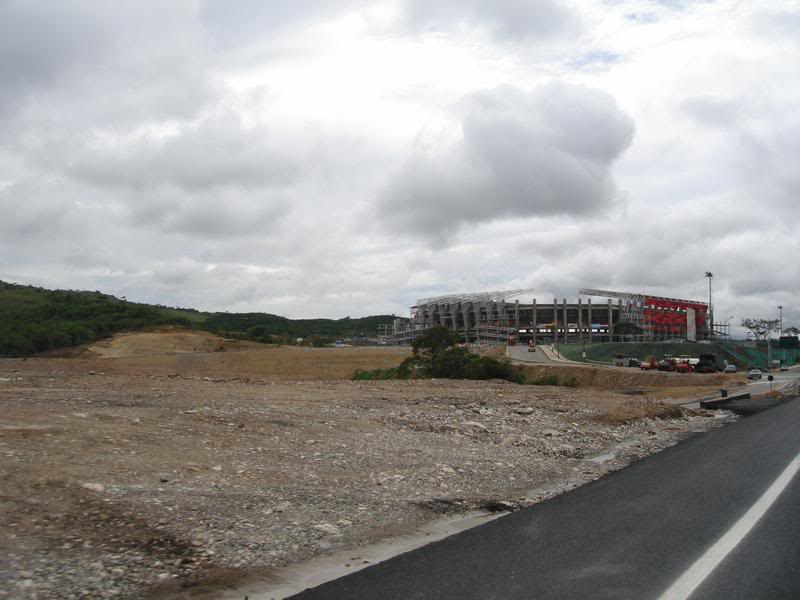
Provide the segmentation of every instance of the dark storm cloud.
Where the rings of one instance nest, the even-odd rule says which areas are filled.
[[[527,93],[511,86],[474,94],[465,100],[462,121],[463,138],[458,144],[436,155],[411,159],[392,182],[380,202],[379,210],[386,224],[428,237],[435,243],[441,243],[462,224],[485,222],[504,217],[515,217],[593,214],[611,205],[617,193],[608,168],[631,143],[634,128],[632,120],[618,108],[610,95],[583,87],[552,83]]]
[[[416,30],[447,30],[462,24],[488,28],[496,39],[518,40],[544,38],[574,26],[576,22],[574,15],[559,2],[552,0],[540,0],[536,2],[525,0],[496,0],[492,3],[481,0],[443,0],[436,2],[425,0],[406,0],[404,4],[406,21],[409,27]]]

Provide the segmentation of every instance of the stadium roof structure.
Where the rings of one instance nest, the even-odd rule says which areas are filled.
[[[611,298],[618,298],[631,301],[643,301],[646,299],[652,299],[691,304],[703,305],[708,306],[708,303],[702,301],[673,298],[635,292],[624,292],[607,290],[583,288],[579,290],[578,294]]]
[[[514,290],[494,291],[487,292],[456,294],[451,294],[433,297],[418,299],[415,306],[421,306],[433,304],[444,304],[464,302],[504,302],[516,296],[533,292],[533,289],[518,289]]]

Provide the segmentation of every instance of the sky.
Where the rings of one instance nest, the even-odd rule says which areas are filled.
[[[448,293],[527,289],[523,299],[577,298],[580,287],[635,291],[706,300],[710,270],[717,321],[735,324],[745,318],[776,318],[781,304],[785,326],[800,325],[800,209],[800,0],[393,0],[366,2],[351,0],[114,0],[0,0],[0,280],[53,288],[98,290],[142,302],[218,311],[263,311],[295,318],[406,314],[416,299]]]

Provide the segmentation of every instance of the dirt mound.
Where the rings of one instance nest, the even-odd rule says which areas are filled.
[[[525,365],[521,367],[529,379],[538,379],[552,375],[556,375],[561,383],[569,381],[577,387],[587,387],[603,389],[620,390],[643,388],[662,388],[720,386],[728,385],[737,377],[723,374],[685,374],[654,371],[641,371],[633,368],[572,366],[565,365]]]
[[[108,340],[101,341],[89,346],[88,350],[91,355],[106,358],[110,358],[205,352],[210,352],[247,349],[260,346],[256,344],[234,340],[227,340],[207,332],[171,329],[148,332],[121,333]]]

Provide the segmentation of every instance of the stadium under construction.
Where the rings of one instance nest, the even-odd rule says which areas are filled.
[[[411,309],[411,318],[398,318],[393,322],[391,336],[394,343],[407,344],[427,329],[439,325],[452,329],[470,343],[534,343],[555,344],[621,341],[653,341],[683,339],[692,341],[711,337],[713,317],[709,304],[701,301],[670,298],[647,294],[594,289],[581,289],[576,303],[556,298],[551,302],[521,301],[521,297],[529,296],[533,290],[519,290],[449,295],[420,299]]]

